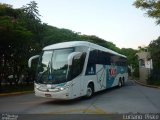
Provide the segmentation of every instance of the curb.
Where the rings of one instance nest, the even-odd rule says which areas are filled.
[[[8,93],[0,93],[0,96],[5,96],[18,95],[28,93],[33,93],[35,91],[23,91],[21,92]]]
[[[160,89],[160,86],[148,85],[143,83],[136,80],[134,80],[135,82],[143,86],[154,88],[156,88]]]

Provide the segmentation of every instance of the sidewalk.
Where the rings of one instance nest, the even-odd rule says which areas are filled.
[[[150,85],[145,84],[136,80],[134,80],[135,82],[143,86],[155,88],[159,88],[160,90],[160,86]]]

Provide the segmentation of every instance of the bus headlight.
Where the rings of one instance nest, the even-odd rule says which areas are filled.
[[[61,91],[69,89],[68,88],[68,86],[64,86],[66,87],[57,87],[58,91]]]
[[[61,87],[59,88],[61,91],[65,89],[64,87]]]

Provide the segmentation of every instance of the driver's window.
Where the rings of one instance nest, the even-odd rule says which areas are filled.
[[[76,77],[80,74],[81,74],[81,73],[83,69],[84,64],[86,55],[86,53],[83,53],[81,56],[77,55],[73,57],[72,68],[72,79]]]
[[[38,66],[38,70],[39,72],[43,72],[48,70],[48,67],[50,67],[50,63],[52,55],[52,51],[44,51],[44,52],[41,57],[39,61],[41,62],[39,62],[40,64]]]

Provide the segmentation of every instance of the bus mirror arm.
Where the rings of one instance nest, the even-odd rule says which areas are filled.
[[[39,57],[39,55],[34,55],[36,56],[32,56],[28,61],[28,67],[31,68],[31,64],[33,59],[35,59]]]
[[[74,56],[79,55],[83,54],[81,53],[83,52],[75,52],[71,53],[68,57],[68,64],[69,66],[72,65],[73,60]]]

